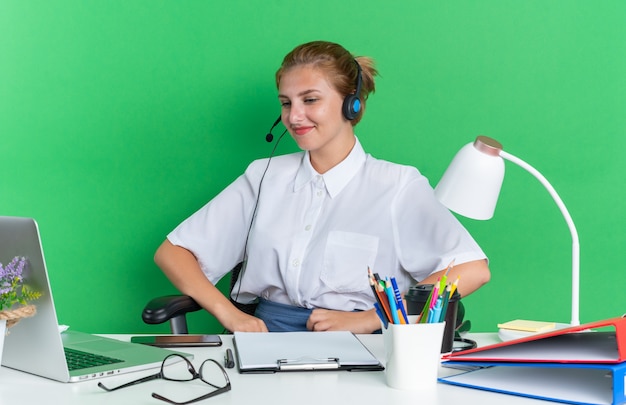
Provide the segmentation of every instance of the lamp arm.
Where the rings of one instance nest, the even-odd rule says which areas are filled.
[[[578,234],[573,221],[565,205],[556,191],[544,176],[529,164],[518,158],[500,149],[499,155],[503,158],[510,161],[525,169],[539,180],[548,191],[556,203],[565,219],[570,231],[572,240],[572,293],[571,316],[571,326],[576,326],[580,325],[579,314],[579,281],[580,251]]]

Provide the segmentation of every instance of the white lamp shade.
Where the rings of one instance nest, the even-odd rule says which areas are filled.
[[[496,153],[488,154],[477,149],[474,142],[466,145],[457,153],[435,189],[435,195],[441,203],[451,210],[466,217],[481,220],[492,219],[504,177],[504,160]]]

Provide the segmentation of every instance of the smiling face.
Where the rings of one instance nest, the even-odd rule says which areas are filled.
[[[300,148],[310,152],[311,162],[316,170],[321,173],[327,171],[346,157],[352,148],[355,141],[352,124],[342,116],[342,110],[343,96],[333,88],[322,71],[310,65],[300,65],[290,69],[282,75],[278,88],[281,105],[281,117],[284,124]]]

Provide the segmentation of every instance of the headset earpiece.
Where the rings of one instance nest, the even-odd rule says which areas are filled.
[[[354,59],[357,69],[357,74],[356,89],[354,94],[350,94],[345,97],[343,102],[342,109],[343,114],[346,119],[351,121],[355,119],[358,115],[361,110],[361,101],[359,96],[361,91],[362,79],[362,71],[360,66],[358,62]]]

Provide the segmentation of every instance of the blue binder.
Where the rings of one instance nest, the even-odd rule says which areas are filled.
[[[617,405],[626,403],[625,387],[626,371],[626,362],[610,364],[604,363],[539,363],[517,362],[491,362],[449,361],[442,365],[466,370],[455,375],[439,378],[439,382],[465,387],[479,389],[501,393],[570,404],[583,405]]]

